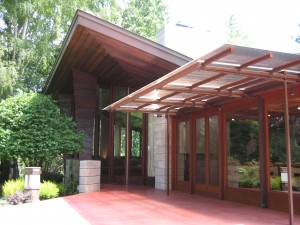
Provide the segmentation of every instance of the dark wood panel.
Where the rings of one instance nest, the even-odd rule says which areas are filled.
[[[225,200],[230,201],[246,204],[259,207],[260,205],[260,194],[259,190],[254,190],[238,188],[227,188],[225,191]]]
[[[77,125],[78,129],[85,132],[86,136],[84,146],[84,152],[79,154],[79,159],[83,160],[92,159],[93,139],[94,123],[96,102],[97,86],[97,81],[96,77],[86,73],[77,70],[73,70],[73,76],[74,96],[75,118]]]
[[[272,191],[268,193],[268,208],[275,210],[286,212],[288,212],[289,209],[288,204],[288,199],[287,192],[276,191]],[[294,202],[293,200],[294,206],[294,213],[296,214],[300,214],[300,193],[294,193],[293,198],[294,196]]]

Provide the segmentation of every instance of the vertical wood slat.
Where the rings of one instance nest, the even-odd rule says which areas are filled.
[[[84,144],[84,151],[81,153],[79,153],[79,160],[88,160],[92,159],[93,151],[94,126],[95,111],[96,105],[96,99],[97,81],[96,77],[78,70],[73,70],[73,76],[74,98],[75,116],[75,120],[77,123],[77,128],[80,130],[85,132],[86,136]]]

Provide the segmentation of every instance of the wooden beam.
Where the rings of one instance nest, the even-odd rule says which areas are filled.
[[[275,73],[281,71],[281,70],[289,68],[296,65],[300,64],[300,59],[298,59],[293,61],[292,61],[288,63],[282,65],[274,68],[273,69],[271,72],[271,73]]]
[[[236,97],[240,97],[244,94],[243,93],[242,91],[236,91],[220,90],[220,91],[216,89],[208,89],[210,88],[204,89],[197,88],[192,89],[188,89],[180,87],[163,87],[159,89],[161,90],[172,91],[178,91],[184,93],[189,93],[206,94],[211,95],[211,94],[219,96],[225,96]]]
[[[216,54],[205,60],[202,64],[203,67],[204,65],[204,67],[220,59],[221,58],[222,58],[230,54],[234,51],[234,48],[232,47],[230,47],[224,50],[219,53]]]
[[[224,85],[218,88],[218,90],[223,90],[229,88],[230,88],[230,89],[235,87],[236,86],[247,82],[253,80],[253,78],[247,77],[242,79],[241,79],[234,82],[229,83],[226,85]]]
[[[242,64],[238,67],[236,68],[240,70],[247,67],[251,65],[253,65],[259,62],[272,58],[274,56],[270,53],[267,54],[262,56],[254,59]]]
[[[217,79],[226,75],[228,74],[226,73],[220,73],[216,75],[211,77],[198,82],[193,84],[194,85],[189,86],[188,88],[192,89],[193,88],[197,87],[201,85]]]
[[[286,74],[276,73],[270,74],[270,72],[262,71],[261,71],[239,70],[235,68],[219,67],[209,66],[204,67],[200,68],[205,71],[220,72],[229,73],[242,76],[250,76],[267,80],[272,80],[282,82],[286,80],[290,83],[296,83],[300,82],[300,78],[298,75],[290,74]]]

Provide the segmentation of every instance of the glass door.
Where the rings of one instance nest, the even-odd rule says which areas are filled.
[[[210,196],[219,196],[219,119],[217,115],[216,115],[197,118],[195,122],[196,124],[195,135],[196,139],[195,152],[195,156],[193,162],[195,164],[194,169],[194,184],[193,191],[198,194]]]
[[[180,121],[182,122],[178,122],[177,129],[177,141],[176,162],[176,183],[175,185],[177,190],[186,191],[184,192],[189,192],[190,186],[190,134],[189,129],[190,131],[190,125],[189,121]]]

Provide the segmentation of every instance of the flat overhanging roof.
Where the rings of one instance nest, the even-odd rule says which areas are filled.
[[[194,60],[169,73],[122,99],[108,106],[103,110],[116,111],[169,114],[176,114],[178,111],[188,109],[202,109],[206,107],[216,107],[235,100],[239,98],[245,98],[254,97],[265,92],[281,87],[283,82],[287,82],[292,85],[296,85],[300,84],[300,55],[276,52],[258,49],[229,45],[225,44],[217,49],[202,57]]]

